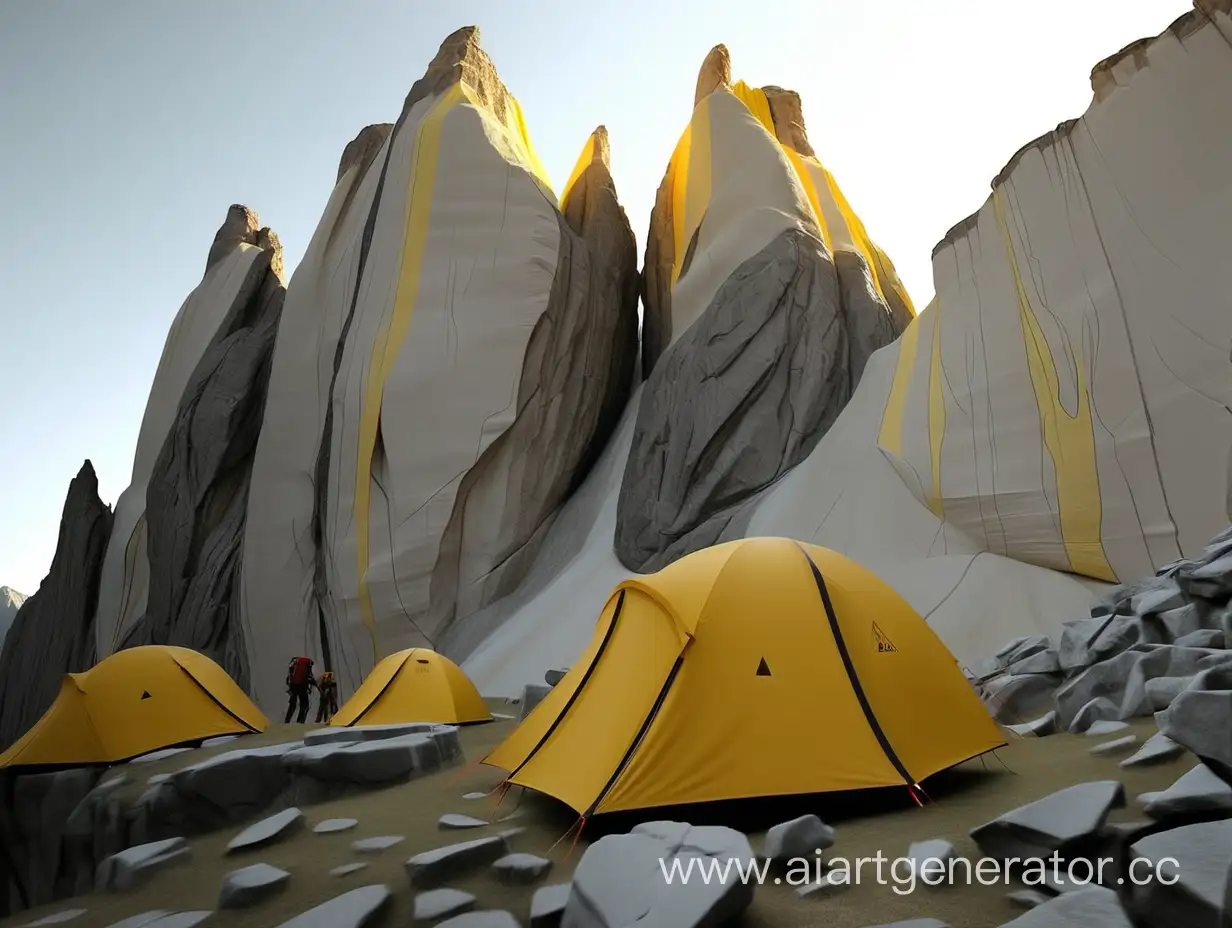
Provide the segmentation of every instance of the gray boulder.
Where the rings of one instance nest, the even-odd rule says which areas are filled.
[[[129,848],[105,859],[99,865],[96,876],[96,890],[127,891],[148,879],[150,875],[171,865],[188,863],[192,851],[184,838],[172,838]]]
[[[331,742],[301,747],[283,755],[282,762],[292,775],[314,781],[320,790],[319,799],[358,788],[363,789],[400,782],[457,764],[463,755],[455,726],[436,726],[433,731],[352,742]]]
[[[433,922],[472,910],[476,903],[476,897],[469,893],[450,888],[439,888],[416,894],[413,901],[412,922]]]
[[[764,845],[764,855],[767,859],[783,862],[796,858],[807,858],[811,860],[816,853],[824,851],[832,846],[835,840],[835,830],[822,822],[816,815],[809,814],[771,827],[766,833]]]
[[[1186,689],[1193,682],[1194,676],[1176,676],[1174,677],[1158,677],[1145,681],[1145,687],[1147,702],[1147,709],[1152,712],[1157,712],[1169,707],[1179,693]]]
[[[1226,779],[1232,779],[1232,737],[1228,736],[1232,728],[1232,665],[1219,665],[1197,675],[1188,688],[1179,694],[1168,708],[1157,715],[1160,731],[1195,754]]]
[[[1151,765],[1161,763],[1178,757],[1184,752],[1184,748],[1161,733],[1156,733],[1134,754],[1121,762],[1121,766],[1126,768]]]
[[[1232,594],[1232,553],[1228,553],[1208,562],[1181,567],[1176,573],[1175,578],[1180,588],[1190,595],[1212,600],[1226,601]]]
[[[536,890],[531,900],[530,913],[530,928],[559,928],[571,891],[571,883],[564,883],[541,887]]]
[[[1124,789],[1119,782],[1109,780],[1088,782],[1069,787],[1005,814],[970,831],[971,837],[986,856],[999,860],[1035,858],[1047,858],[1057,851],[1063,858],[1096,838],[1110,811],[1125,806]]]
[[[1098,720],[1093,723],[1083,731],[1089,737],[1101,737],[1113,733],[1124,730],[1128,727],[1128,723],[1121,721]]]
[[[629,928],[633,926],[668,925],[681,928],[714,928],[734,919],[746,910],[753,900],[755,881],[734,879],[674,881],[671,875],[699,865],[722,866],[729,860],[732,866],[747,866],[753,855],[746,836],[726,827],[697,827],[675,822],[651,822],[637,826],[630,834],[603,836],[588,847],[574,873],[572,890],[561,921],[562,928]]]
[[[1037,674],[1055,674],[1061,670],[1058,652],[1052,649],[1046,649],[1017,660],[1006,668],[1007,673],[1014,675]]]
[[[1025,636],[1013,639],[996,652],[993,659],[995,667],[1000,670],[1004,670],[1016,663],[1036,655],[1053,649],[1051,640],[1045,636]]]
[[[223,878],[219,895],[218,906],[220,910],[252,907],[285,890],[290,874],[284,870],[262,863],[253,865],[232,871]]]
[[[1131,847],[1131,867],[1136,878],[1130,882],[1130,909],[1143,923],[1171,928],[1200,928],[1227,924],[1229,913],[1226,908],[1229,868],[1232,857],[1232,820],[1193,824],[1149,835],[1138,840]]]
[[[497,835],[447,846],[420,853],[407,860],[405,865],[411,886],[420,889],[436,888],[448,881],[484,867],[511,852],[505,835]]]
[[[302,742],[307,746],[317,746],[325,744],[344,743],[383,740],[417,734],[437,734],[449,730],[454,730],[453,726],[430,723],[416,722],[412,723],[393,723],[378,725],[362,725],[327,727],[307,732]]]
[[[365,928],[372,925],[393,898],[388,886],[375,884],[354,889],[282,923],[278,928]]]
[[[321,834],[326,834],[335,833],[352,829],[358,825],[358,820],[351,818],[331,818],[319,822],[313,829],[314,833]]]
[[[281,840],[294,834],[303,828],[305,821],[303,812],[295,807],[291,807],[257,822],[243,830],[228,843],[227,852],[256,849]]]
[[[550,669],[545,672],[545,682],[550,687],[555,687],[568,672],[568,668],[565,669]]]
[[[551,690],[550,686],[542,684],[528,684],[524,686],[520,704],[519,721],[524,720]]]
[[[438,818],[438,828],[454,830],[484,827],[490,824],[488,821],[471,816],[453,813],[447,813]]]
[[[1043,737],[1056,733],[1057,729],[1057,714],[1055,710],[1049,710],[1048,712],[1032,721],[1018,724],[1012,724],[1004,727],[1021,736],[1030,736]]]
[[[1089,750],[1092,755],[1101,756],[1130,753],[1138,741],[1138,737],[1132,734],[1095,745]]]
[[[1143,804],[1143,811],[1153,819],[1165,819],[1171,817],[1199,814],[1212,815],[1232,812],[1232,787],[1203,764],[1198,764],[1163,791],[1143,794],[1139,799]]]
[[[1198,629],[1182,636],[1177,637],[1174,643],[1179,647],[1190,647],[1208,649],[1225,649],[1225,632],[1220,629]]]
[[[1002,674],[979,683],[978,691],[986,707],[999,723],[1019,723],[1049,709],[1060,681],[1060,675],[1040,674],[1014,675]]]
[[[1142,616],[1166,612],[1186,605],[1188,601],[1173,577],[1156,577],[1146,582],[1150,584],[1130,598],[1130,609],[1135,615]]]
[[[1090,886],[1083,889],[1065,893],[1032,909],[1009,922],[1003,924],[1000,928],[1134,928],[1115,891],[1097,886]]]
[[[1099,723],[1114,720],[1119,711],[1118,706],[1110,700],[1100,695],[1084,703],[1072,717],[1068,725],[1069,733],[1084,733]],[[1096,670],[1104,665],[1097,665],[1090,670]]]
[[[912,871],[925,885],[938,885],[947,879],[949,872],[949,864],[956,858],[956,852],[952,842],[938,838],[910,844],[906,858],[911,861]]]
[[[507,885],[531,885],[545,876],[552,867],[552,861],[536,855],[524,853],[513,853],[497,859],[491,866],[491,870],[497,881]]]
[[[371,854],[376,854],[402,843],[406,836],[394,835],[385,836],[375,836],[353,841],[351,846],[354,853]]]

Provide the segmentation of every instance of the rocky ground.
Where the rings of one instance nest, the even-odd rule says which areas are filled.
[[[464,798],[492,790],[501,774],[472,764],[511,729],[512,719],[460,730],[460,746],[467,759],[397,785],[269,812],[184,840],[171,835],[149,850],[131,849],[99,866],[99,884],[109,886],[0,920],[0,926],[61,923],[41,919],[81,912],[63,923],[79,928],[148,925],[296,926],[398,925],[440,923],[463,909],[507,912],[521,925],[557,925],[569,889],[542,892],[540,904],[557,902],[532,919],[533,898],[540,891],[576,880],[575,925],[625,925],[638,915],[616,910],[636,899],[660,907],[667,889],[652,860],[682,843],[661,826],[641,826],[660,837],[623,835],[633,823],[617,823],[610,838],[588,825],[574,849],[565,835],[575,817],[551,803],[511,791],[498,807],[494,798]],[[917,808],[903,795],[865,803],[780,803],[713,811],[710,817],[741,828],[696,829],[683,840],[718,855],[743,853],[745,840],[755,853],[789,854],[798,838],[814,842],[826,831],[809,821],[765,835],[768,827],[815,812],[835,829],[830,859],[906,855],[912,843],[941,838],[968,860],[1030,842],[1091,854],[1090,834],[1122,834],[1105,826],[1150,820],[1135,797],[1148,793],[1156,816],[1189,815],[1196,807],[1232,808],[1232,789],[1211,777],[1192,786],[1208,799],[1164,799],[1158,796],[1183,775],[1206,772],[1187,751],[1174,751],[1147,764],[1123,767],[1131,745],[1102,754],[1091,749],[1132,736],[1144,742],[1156,729],[1142,719],[1101,736],[1063,733],[1044,738],[1009,734],[1010,745],[995,757],[969,764],[926,785],[932,802]],[[897,894],[887,867],[883,886],[868,869],[859,885],[801,887],[769,884],[748,890],[689,890],[693,905],[717,915],[744,910],[744,926],[858,928],[929,916],[955,928],[1005,925],[1024,912],[1009,896],[1024,884],[918,887],[914,893]],[[107,791],[108,801],[131,809],[148,790],[149,778],[192,779],[183,772],[236,751],[237,742],[125,767],[128,781]],[[1068,801],[1081,807],[1062,816],[1063,835],[1044,809],[1034,827],[988,825],[1003,814],[1076,783],[1108,783]],[[311,728],[275,725],[267,733],[241,740],[245,752],[302,738]],[[338,912],[319,912],[309,920],[292,920],[347,893],[347,903],[380,907],[369,922]],[[440,847],[479,840],[481,845],[443,862],[416,858]],[[698,910],[673,925],[708,924]],[[439,905],[437,917],[415,922],[417,903],[421,914]],[[123,920],[162,911],[162,921]],[[481,928],[511,924],[488,916]],[[118,767],[103,775],[103,784],[119,775]],[[474,816],[474,822],[444,816]]]

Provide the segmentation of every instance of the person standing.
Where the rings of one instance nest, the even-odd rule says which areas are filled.
[[[289,724],[298,707],[297,723],[305,724],[309,708],[309,695],[311,690],[317,686],[312,670],[314,663],[310,657],[300,656],[292,658],[289,665],[286,680],[289,702],[284,722]]]
[[[318,724],[328,722],[338,710],[337,695],[337,683],[333,672],[328,670],[323,672],[317,684],[319,695],[318,711],[315,720]]]

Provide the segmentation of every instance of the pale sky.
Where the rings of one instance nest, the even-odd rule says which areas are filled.
[[[650,207],[672,149],[690,114],[697,69],[713,44],[729,46],[735,78],[799,91],[810,140],[879,244],[889,253],[919,309],[932,297],[931,248],[948,228],[981,206],[992,178],[1020,146],[1088,107],[1091,66],[1138,38],[1159,33],[1192,6],[1187,0],[767,0],[761,4],[692,0],[417,2],[410,0],[213,0],[203,3],[146,0],[9,0],[0,4],[0,309],[10,386],[0,396],[0,433],[9,437],[0,461],[0,583],[33,594],[50,566],[67,484],[87,457],[95,464],[104,501],[113,503],[128,481],[140,422],[168,327],[185,296],[200,281],[212,236],[233,201],[250,205],[282,239],[288,271],[293,270],[310,239],[333,184],[341,150],[365,124],[395,120],[405,95],[449,32],[474,23],[504,82],[522,104],[534,144],[559,192],[590,130],[608,125],[616,185],[643,251]]]

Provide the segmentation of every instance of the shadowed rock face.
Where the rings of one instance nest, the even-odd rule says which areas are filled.
[[[644,271],[643,372],[646,380],[618,503],[615,548],[620,561],[632,570],[653,571],[684,555],[743,532],[739,514],[754,497],[807,456],[847,404],[872,353],[895,340],[914,315],[890,262],[872,242],[808,144],[798,95],[774,86],[756,90],[732,81],[728,50],[719,45],[706,57],[697,80],[694,119],[671,160],[652,213]]]
[[[239,618],[238,581],[251,466],[263,415],[272,349],[285,294],[281,279],[281,246],[272,230],[250,230],[248,242],[263,250],[251,263],[227,314],[189,380],[149,481],[146,508],[150,577],[147,611],[126,636],[123,647],[163,643],[191,648],[216,660],[244,690],[249,686],[248,662]]]
[[[507,430],[468,471],[460,486],[432,576],[430,632],[434,637],[447,630],[460,612],[465,616],[512,592],[524,577],[557,510],[589,472],[615,428],[631,391],[638,347],[636,314],[639,284],[634,237],[610,176],[607,130],[599,126],[587,147],[592,159],[564,196],[557,270],[547,304],[527,344],[518,391],[518,414]],[[503,498],[504,506],[495,512],[486,501]]]
[[[29,597],[18,612],[0,653],[0,750],[8,747],[36,722],[55,699],[64,673],[88,670],[94,660],[93,618],[103,557],[113,519],[112,510],[99,499],[97,476],[88,460],[70,484],[62,514],[56,551],[48,574],[35,594]]]

